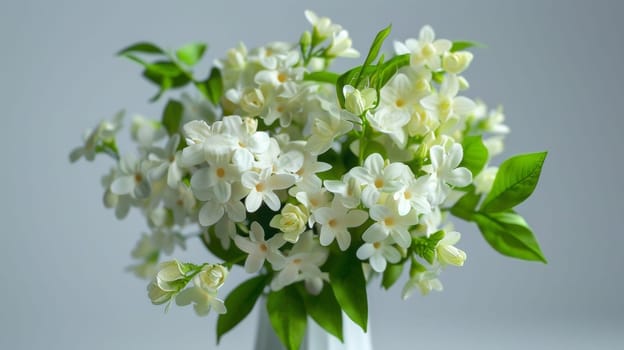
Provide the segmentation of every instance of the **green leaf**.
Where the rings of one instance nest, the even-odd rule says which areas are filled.
[[[457,217],[463,219],[467,221],[472,221],[473,216],[476,212],[476,208],[481,198],[481,195],[477,195],[474,190],[467,193],[459,199],[451,209],[450,212]]]
[[[245,258],[247,254],[241,251],[236,245],[231,242],[230,243],[229,249],[225,249],[216,235],[214,231],[214,226],[209,228],[206,233],[201,235],[201,239],[205,247],[214,255],[222,260],[226,263],[233,263],[242,266]]]
[[[477,42],[467,41],[454,41],[452,44],[450,51],[453,52],[464,50],[473,47],[483,48],[487,46],[485,45]]]
[[[176,57],[181,61],[189,66],[194,66],[203,56],[207,48],[207,45],[203,43],[192,43],[185,45],[180,48],[176,51]]]
[[[323,82],[332,84],[336,84],[337,81],[339,77],[340,76],[336,73],[325,71],[318,71],[316,72],[306,73],[304,76],[304,80],[309,81]]]
[[[171,98],[166,105],[162,117],[161,122],[167,131],[169,135],[173,134],[178,133],[183,113],[183,105],[179,102]]]
[[[333,257],[331,262],[325,266],[332,266],[329,272],[330,276],[330,282],[335,296],[341,307],[348,316],[366,332],[368,321],[368,306],[366,286],[366,282],[360,259],[355,256],[354,252],[350,251]]]
[[[498,171],[490,192],[481,206],[480,211],[487,212],[500,212],[512,208],[522,202],[532,194],[538,182],[542,167],[548,152],[537,153],[518,155],[508,159],[502,163]]]
[[[169,80],[171,88],[177,88],[182,87],[186,85],[190,82],[190,78],[185,75],[179,75],[173,78],[167,77],[163,77],[162,75],[153,72],[146,69],[143,72],[143,77],[149,81],[160,87],[164,86],[164,79]]]
[[[250,279],[242,283],[229,293],[224,302],[228,313],[219,315],[217,323],[217,343],[219,343],[221,337],[233,328],[247,316],[253,308],[264,289],[268,281],[268,275],[261,275]]]
[[[367,56],[357,75],[355,79],[355,84],[358,85],[366,68],[370,66],[377,57],[383,43],[391,31],[392,27],[390,24],[389,26],[381,30],[376,36],[372,43]]]
[[[504,255],[525,260],[547,262],[532,231],[524,219],[519,215],[511,211],[506,212],[494,213],[478,213],[473,217],[487,242],[497,251]]]
[[[218,104],[223,94],[223,85],[221,73],[219,69],[215,67],[211,71],[209,76],[205,81],[195,83],[197,87],[214,105]]]
[[[153,63],[147,64],[145,66],[146,70],[158,75],[160,75],[164,77],[168,77],[172,78],[183,74],[179,67],[174,63],[170,61],[158,61]]]
[[[165,54],[165,51],[156,45],[152,43],[146,42],[140,42],[129,46],[119,51],[117,54],[121,56],[131,53],[152,54]]]
[[[477,136],[469,136],[465,137],[462,143],[463,151],[463,158],[459,166],[468,168],[471,171],[473,178],[480,173],[487,163],[489,156],[488,151],[482,140],[482,135]]]
[[[279,291],[269,293],[267,300],[267,308],[270,321],[278,337],[287,350],[298,350],[304,337],[307,321],[307,317],[304,303],[294,285],[292,285]]]
[[[434,263],[436,255],[436,247],[438,243],[444,236],[444,231],[440,230],[432,234],[428,237],[422,236],[414,238],[412,246],[415,253],[422,257],[424,259],[430,264]]]
[[[383,274],[382,279],[382,286],[387,290],[391,288],[398,280],[403,272],[404,264],[401,263],[397,264],[388,264]]]
[[[303,285],[299,284],[299,291],[302,298],[307,312],[315,322],[329,333],[335,336],[343,342],[343,331],[342,310],[330,286],[326,284],[318,296],[316,296],[309,294]]]

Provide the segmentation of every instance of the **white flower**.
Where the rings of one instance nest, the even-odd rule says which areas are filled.
[[[323,281],[327,281],[329,277],[327,273],[321,271],[319,267],[323,265],[327,259],[328,255],[327,249],[322,247],[314,240],[312,231],[306,231],[301,235],[300,239],[289,253],[282,268],[276,269],[280,271],[271,283],[271,289],[276,291],[281,289],[286,286],[303,280],[307,289],[311,294],[315,295],[319,294],[323,286]]]
[[[134,198],[139,199],[143,199],[149,196],[151,191],[151,187],[148,181],[148,176],[149,164],[145,161],[141,161],[130,155],[127,155],[120,160],[119,167],[119,172],[117,178],[112,183],[110,187],[113,194],[120,195],[130,194]]]
[[[510,130],[508,126],[503,124],[504,120],[505,120],[505,116],[503,112],[502,107],[496,109],[491,111],[488,116],[486,120],[484,120],[483,125],[484,130],[491,133],[499,135],[503,135],[508,134]]]
[[[443,288],[442,284],[438,278],[437,272],[431,271],[424,272],[418,273],[411,277],[406,284],[403,289],[402,295],[403,299],[407,299],[413,292],[414,288],[419,288],[422,295],[426,295],[433,290],[442,292]]]
[[[365,159],[363,166],[352,168],[349,172],[353,177],[360,181],[364,187],[362,194],[362,201],[367,207],[371,207],[376,204],[381,193],[393,193],[401,189],[403,185],[400,179],[409,168],[404,164],[400,163],[394,163],[384,166],[384,160],[381,155],[377,153],[373,153]]]
[[[348,31],[342,30],[337,33],[333,33],[333,37],[329,47],[326,53],[328,57],[332,58],[337,57],[355,58],[359,57],[359,52],[352,47],[352,41],[349,36]]]
[[[459,74],[467,69],[473,58],[473,54],[467,51],[460,51],[456,52],[448,52],[444,53],[442,60],[442,68],[447,72],[453,74]]]
[[[249,171],[243,174],[241,180],[244,187],[250,190],[245,200],[245,205],[248,212],[252,213],[258,210],[263,201],[273,211],[279,210],[281,204],[279,198],[273,191],[289,188],[295,183],[295,177],[287,174],[271,174],[271,169],[264,169],[259,173]]]
[[[411,236],[408,229],[418,223],[418,215],[415,210],[411,210],[407,215],[400,215],[395,201],[389,198],[386,205],[376,205],[371,208],[369,212],[371,218],[376,222],[367,229],[363,234],[362,238],[368,243],[373,243],[382,241],[389,236],[393,238],[395,242],[404,248],[408,248],[411,244]]]
[[[299,183],[294,187],[289,190],[289,194],[295,197],[298,201],[304,205],[311,214],[309,220],[310,227],[314,224],[315,220],[314,214],[319,208],[329,206],[330,198],[330,194],[322,185],[320,178],[311,178],[307,181],[303,181]]]
[[[307,20],[312,25],[314,29],[314,33],[319,39],[321,41],[339,31],[343,28],[340,25],[332,23],[331,19],[324,17],[320,17],[312,11],[306,10],[304,13]]]
[[[150,153],[156,156],[156,160],[149,158],[155,162],[154,167],[150,171],[149,175],[152,180],[158,180],[164,177],[166,173],[167,185],[171,188],[177,188],[182,177],[183,171],[178,163],[179,157],[182,153],[177,151],[180,140],[180,136],[176,134],[171,136],[164,149],[156,148],[151,148]]]
[[[412,179],[401,189],[394,194],[393,198],[397,201],[398,207],[398,213],[401,215],[407,215],[413,208],[420,214],[431,212],[431,204],[428,200],[428,198],[435,187],[435,182],[433,182],[429,176],[420,176],[422,177]]]
[[[380,108],[373,114],[367,117],[372,127],[381,132],[389,135],[392,139],[400,148],[404,148],[406,144],[406,132],[403,127],[410,121],[411,112],[414,106],[417,102],[416,96],[413,91],[414,84],[410,80],[405,74],[399,73],[393,77],[389,83],[381,89],[381,101]]]
[[[289,203],[284,206],[281,213],[273,217],[269,224],[272,227],[279,229],[283,234],[284,241],[285,240],[292,243],[296,243],[299,239],[299,235],[305,231],[309,216],[305,207],[301,206],[296,206],[290,203]]]
[[[385,270],[388,262],[392,263],[396,263],[400,261],[401,257],[400,253],[396,247],[392,243],[392,239],[384,239],[384,240],[371,243],[365,243],[356,252],[357,257],[361,260],[369,260],[370,265],[374,271],[381,273]]]
[[[351,240],[351,234],[348,228],[358,227],[364,223],[367,219],[368,215],[365,211],[359,210],[350,210],[343,205],[340,200],[334,199],[331,207],[327,207],[319,208],[315,213],[315,218],[317,223],[321,224],[320,239],[320,244],[324,246],[328,246],[336,239],[341,250],[344,251],[350,246]]]
[[[437,182],[437,187],[435,195],[435,202],[440,203],[444,200],[450,189],[448,185],[459,187],[463,187],[469,185],[472,181],[472,174],[466,167],[458,167],[463,157],[463,150],[461,144],[454,143],[450,146],[448,152],[443,146],[437,145],[430,148],[430,156],[431,164],[423,167],[423,170],[432,175]]]
[[[270,262],[274,269],[278,269],[282,267],[284,263],[284,258],[278,249],[286,243],[282,236],[278,234],[266,241],[264,237],[265,233],[261,225],[254,221],[250,227],[249,239],[241,236],[236,236],[234,240],[239,249],[248,254],[249,254],[245,262],[245,271],[248,273],[254,273],[260,270],[266,259]]]
[[[163,138],[166,134],[165,130],[160,122],[154,120],[148,119],[142,116],[135,116],[132,122],[131,131],[132,139],[142,148],[148,148],[152,146],[155,142]]]
[[[235,222],[242,222],[246,217],[245,205],[240,201],[246,196],[247,192],[238,182],[231,186],[231,192],[229,198],[224,201],[221,201],[214,197],[212,192],[208,191],[203,191],[195,190],[195,196],[200,200],[205,201],[201,207],[198,214],[198,218],[200,225],[208,227],[213,225],[223,218],[226,213],[228,218]]]
[[[446,75],[442,83],[438,92],[424,98],[420,102],[422,106],[438,118],[441,122],[445,122],[451,118],[465,116],[471,113],[475,108],[475,103],[467,97],[461,96],[457,96],[459,89],[459,85],[458,78],[454,75]]]
[[[221,112],[218,106],[213,105],[209,100],[202,96],[193,96],[185,92],[181,94],[180,101],[183,106],[182,125],[194,120],[201,120],[212,123],[217,120],[217,116],[221,115]]]
[[[233,182],[240,179],[240,170],[234,165],[230,163],[229,154],[216,154],[209,159],[209,166],[196,171],[191,178],[191,187],[198,198],[203,197],[210,196],[222,203],[229,201],[232,191],[231,187]],[[208,195],[202,195],[198,196],[198,193],[205,193]]]
[[[217,291],[223,283],[227,275],[227,269],[220,265],[207,265],[198,273],[193,278],[193,282],[194,286],[186,289],[179,293],[176,298],[176,305],[183,306],[193,303],[196,314],[200,316],[206,316],[212,308],[219,314],[224,314],[227,310],[222,300],[217,297]]]
[[[440,68],[441,62],[441,56],[451,48],[452,44],[449,40],[441,39],[435,40],[435,33],[431,26],[425,25],[420,31],[418,40],[412,39],[408,39],[405,43],[395,42],[395,51],[399,54],[411,54],[410,59],[410,65],[415,68],[418,68],[424,65],[432,70],[436,70]]]
[[[97,147],[101,145],[104,142],[109,142],[114,140],[115,133],[121,129],[121,125],[125,112],[122,110],[115,115],[112,121],[102,121],[92,130],[87,130],[83,136],[84,144],[83,146],[73,149],[70,154],[70,160],[72,163],[83,157],[87,160],[90,161],[94,160],[97,151]]]
[[[361,185],[359,181],[349,173],[346,173],[341,181],[335,180],[326,180],[324,183],[326,189],[334,194],[335,198],[339,199],[345,208],[355,208],[361,203]]]
[[[466,259],[466,253],[453,245],[460,241],[461,236],[459,232],[453,231],[449,232],[445,232],[444,238],[437,243],[436,250],[438,259],[442,265],[446,265],[463,266]]]
[[[475,192],[477,194],[485,194],[490,192],[498,171],[498,167],[488,167],[482,171],[474,178]]]
[[[322,154],[331,148],[332,144],[337,137],[345,134],[354,128],[352,123],[341,118],[339,114],[328,112],[308,116],[312,119],[312,133],[307,141],[306,148],[307,151],[314,155]]]

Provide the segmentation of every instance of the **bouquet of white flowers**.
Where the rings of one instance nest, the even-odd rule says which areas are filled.
[[[153,304],[192,305],[199,316],[213,310],[220,314],[217,326],[218,339],[245,318],[263,293],[267,295],[267,312],[277,335],[288,349],[299,348],[308,316],[341,340],[343,312],[365,330],[368,321],[366,282],[378,275],[384,288],[391,288],[406,268],[410,278],[402,289],[405,299],[417,288],[423,294],[443,289],[438,275],[448,266],[463,266],[467,253],[456,247],[461,237],[447,220],[450,214],[476,224],[489,244],[505,256],[546,262],[532,231],[514,207],[530,196],[536,185],[547,153],[522,154],[506,160],[499,167],[491,166],[491,159],[502,151],[504,137],[509,131],[501,108],[490,110],[481,102],[459,95],[469,87],[462,73],[472,62],[475,43],[437,39],[431,26],[423,26],[418,38],[394,43],[395,55],[379,54],[391,27],[378,32],[362,64],[340,75],[328,69],[337,57],[359,57],[346,29],[309,11],[305,13],[312,29],[301,34],[298,44],[276,42],[250,50],[241,44],[217,61],[206,79],[197,78],[192,71],[206,50],[206,44],[194,43],[169,51],[150,43],[137,43],[118,53],[143,66],[143,77],[160,88],[153,101],[174,89],[191,88],[195,92],[167,100],[161,120],[134,118],[130,132],[138,147],[138,154],[119,154],[114,134],[121,128],[123,112],[87,133],[84,145],[71,152],[71,161],[106,153],[117,162],[103,179],[105,207],[114,208],[116,217],[122,220],[134,206],[144,214],[151,233],[143,235],[131,255],[139,262],[130,269],[140,276],[152,279],[147,290]],[[160,260],[196,236],[219,261],[197,264]],[[237,287],[223,301],[217,293],[236,264],[254,276]]]

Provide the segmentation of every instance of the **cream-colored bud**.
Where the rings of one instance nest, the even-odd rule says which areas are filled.
[[[459,51],[457,52],[448,52],[444,54],[442,61],[442,66],[444,70],[450,73],[454,74],[458,74],[465,70],[469,65],[472,61],[473,57],[472,53],[465,51]]]
[[[155,279],[155,283],[158,287],[164,291],[178,291],[180,288],[180,286],[174,282],[184,279],[185,275],[184,268],[181,263],[176,260],[172,260],[160,264],[158,272]]]
[[[149,297],[151,301],[154,305],[159,305],[165,303],[170,300],[175,293],[170,292],[162,290],[156,282],[151,282],[147,288]]]
[[[354,114],[359,116],[366,110],[372,108],[376,98],[376,91],[371,88],[366,88],[360,91],[352,86],[346,85],[343,89],[343,93],[345,97],[345,109],[350,112]]]
[[[296,206],[289,203],[283,207],[281,214],[274,216],[269,225],[280,230],[284,233],[283,237],[287,242],[295,243],[299,240],[299,235],[305,231],[307,222],[309,216],[306,209],[301,206]]]
[[[249,89],[244,92],[240,101],[240,105],[243,110],[253,116],[259,115],[263,108],[265,102],[263,92],[259,89],[255,88],[253,89]]]
[[[224,266],[217,264],[211,264],[204,267],[195,277],[194,282],[197,286],[209,291],[215,291],[221,287],[224,283],[226,279],[228,274],[228,270]]]
[[[458,266],[463,266],[466,259],[466,253],[460,249],[459,249],[452,245],[442,245],[437,247],[438,259],[442,264]]]
[[[246,131],[248,134],[252,134],[256,132],[257,130],[258,123],[257,119],[256,119],[252,117],[244,117],[243,120],[245,127]]]

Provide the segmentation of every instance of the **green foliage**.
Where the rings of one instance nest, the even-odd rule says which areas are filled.
[[[119,51],[116,55],[122,56],[128,54],[134,54],[138,53],[145,54],[163,54],[166,52],[156,45],[152,43],[148,42],[138,42],[127,47]]]
[[[224,265],[231,265],[236,264],[242,266],[244,260],[247,256],[247,254],[243,252],[234,244],[230,244],[229,249],[224,249],[214,231],[214,227],[209,227],[205,234],[201,235],[201,239],[206,248],[214,255],[224,261]]]
[[[376,89],[378,93],[381,88],[386,85],[389,80],[397,73],[400,68],[409,65],[409,54],[394,56],[393,58],[388,61],[375,65],[369,65],[362,70],[363,65],[356,67],[344,73],[338,77],[336,84],[337,97],[341,106],[344,107],[345,99],[343,92],[344,86],[349,85],[353,86],[358,89],[362,89],[368,87],[372,87]],[[357,75],[361,72],[360,82],[357,82]]]
[[[176,57],[185,64],[189,66],[194,66],[203,56],[207,48],[207,45],[203,43],[191,43],[183,46],[176,51]]]
[[[209,76],[206,80],[199,82],[195,83],[197,87],[214,105],[218,104],[223,94],[223,85],[221,73],[219,69],[215,67],[211,71]]]
[[[473,177],[479,174],[488,162],[489,155],[486,147],[483,143],[481,134],[478,136],[469,136],[465,137],[462,143],[463,153],[463,158],[459,166],[468,168],[472,172]]]
[[[382,279],[382,285],[385,290],[389,289],[398,281],[403,271],[404,265],[403,261],[398,264],[388,264],[383,274]]]
[[[480,211],[490,213],[505,211],[512,208],[523,201],[531,195],[537,185],[543,164],[548,152],[541,152],[539,153],[525,154],[512,157],[502,163],[498,171],[491,190],[481,206]]]
[[[267,299],[267,309],[270,321],[278,337],[287,350],[298,350],[304,337],[307,323],[307,317],[304,302],[297,291],[295,285],[291,285],[279,291],[270,292]]]
[[[478,213],[473,217],[487,242],[496,250],[504,255],[525,260],[547,262],[534,236],[532,231],[524,219],[519,215],[511,211],[506,212],[492,213]]]
[[[180,124],[182,120],[183,110],[183,105],[179,102],[173,99],[170,99],[165,107],[162,117],[161,122],[167,131],[169,135],[171,135],[179,132]]]
[[[376,36],[372,43],[366,58],[363,65],[361,66],[359,71],[356,76],[355,81],[355,86],[357,86],[361,80],[363,73],[367,67],[371,66],[373,62],[377,57],[383,43],[391,31],[392,26],[390,24],[389,26],[381,30]]]
[[[242,283],[233,290],[230,293],[224,302],[227,309],[227,313],[219,315],[217,323],[217,344],[222,336],[233,328],[247,316],[253,308],[269,280],[269,275],[261,275],[250,279]]]
[[[467,41],[454,41],[450,50],[452,52],[460,51],[465,50],[472,47],[482,48],[486,47],[485,45],[477,42]]]
[[[412,247],[415,253],[424,259],[430,264],[434,263],[436,255],[436,247],[439,241],[444,238],[445,232],[441,230],[432,234],[428,237],[424,236],[414,238]]]
[[[299,284],[299,291],[304,303],[307,312],[315,322],[329,333],[335,336],[342,341],[343,339],[343,331],[342,310],[335,296],[333,291],[329,285],[324,286],[319,295],[316,296],[309,294],[303,285]]]
[[[350,250],[341,254],[332,256],[325,266],[330,266],[330,283],[337,300],[344,312],[357,324],[365,331],[367,330],[368,316],[368,305],[365,276],[362,267],[361,262],[355,255],[354,251]]]
[[[450,212],[457,217],[463,219],[467,221],[471,221],[474,214],[477,206],[481,198],[481,195],[478,195],[472,190],[460,198],[451,209]]]
[[[339,77],[339,75],[335,73],[331,72],[323,71],[315,71],[317,72],[306,73],[304,76],[304,80],[309,81],[323,82],[332,84],[336,84]]]

